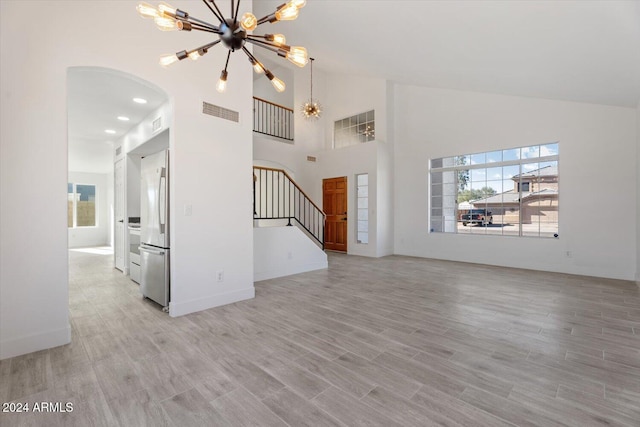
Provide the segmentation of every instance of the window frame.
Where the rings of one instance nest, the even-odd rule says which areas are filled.
[[[94,225],[77,225],[77,202],[76,197],[72,197],[72,226],[66,227],[69,229],[82,229],[95,228],[99,227],[99,216],[98,214],[99,210],[98,193],[99,195],[98,185],[96,184],[77,182],[68,182],[67,185],[72,185],[73,192],[71,193],[67,192],[67,195],[71,194],[75,195],[79,193],[77,193],[77,186],[89,186],[94,187],[94,206],[95,204],[94,213]]]
[[[355,175],[355,184],[356,188],[355,195],[356,199],[355,204],[356,210],[355,233],[355,238],[356,244],[363,245],[369,245],[369,238],[370,234],[369,229],[369,191],[370,187],[369,180],[369,173],[360,173]],[[361,176],[366,176],[367,183],[366,184],[367,189],[367,193],[366,197],[360,197],[359,189],[364,186],[359,185],[359,180],[357,179]],[[367,241],[365,242],[360,241],[360,222],[366,222],[367,230],[366,229]],[[366,220],[360,220],[360,210],[366,209],[367,213],[366,217],[367,216]],[[361,208],[360,209],[359,202],[362,199],[366,199],[366,208]]]
[[[458,196],[460,191],[459,187],[458,174],[454,175],[455,196],[454,211],[455,231],[447,231],[443,215],[442,231],[435,231],[433,225],[433,200],[434,196],[432,174],[436,172],[451,172],[468,171],[471,176],[472,170],[487,169],[501,167],[518,166],[520,179],[517,184],[518,192],[518,234],[468,233],[472,235],[484,235],[510,237],[559,238],[559,222],[560,214],[559,210],[560,200],[559,192],[560,160],[560,140],[539,144],[492,150],[481,152],[436,158],[429,158],[428,163],[429,168],[428,177],[428,203],[427,207],[428,213],[428,226],[429,234],[468,234],[458,232],[459,208]],[[557,169],[556,181],[557,193],[557,213],[556,230],[553,236],[541,235],[538,228],[538,235],[523,234],[523,208],[522,194],[531,192],[531,183],[528,191],[522,191],[522,184],[523,166],[534,162],[539,164],[554,162]],[[454,159],[454,163],[461,157],[468,157],[471,163],[473,156],[485,156],[485,161],[481,163],[455,165],[451,166],[433,167],[433,160]],[[486,155],[500,151],[504,157],[504,152],[518,150],[518,159],[497,161],[486,161]],[[540,147],[556,145],[557,153],[550,155],[540,156]],[[538,148],[538,157],[522,157],[523,149],[531,149]],[[444,189],[443,194],[435,197],[445,197]],[[443,202],[442,209],[444,213],[445,207]],[[503,204],[502,211],[506,209]],[[505,181],[504,176],[501,181]],[[442,185],[447,184],[442,181]]]
[[[376,140],[375,135],[375,109],[365,111],[339,119],[333,121],[333,134],[332,149],[338,149],[374,141]],[[338,135],[338,131],[346,131],[354,128],[354,132],[350,132],[348,137],[343,140]],[[356,137],[354,136],[363,137],[361,141],[349,142],[349,137]],[[369,126],[361,132],[357,129],[361,126]],[[364,121],[360,123],[360,116],[364,115],[365,117]],[[345,125],[344,121],[349,121],[349,125]],[[371,119],[366,118],[370,115]],[[341,143],[338,147],[337,143]]]

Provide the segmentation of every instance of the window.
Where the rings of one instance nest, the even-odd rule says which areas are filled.
[[[479,234],[536,237],[558,237],[559,188],[558,181],[559,143],[554,143],[434,159],[430,163],[430,232],[468,234]]]
[[[85,227],[97,226],[96,211],[96,185],[89,185],[68,183],[68,228]]]
[[[356,193],[357,201],[357,228],[356,233],[357,239],[357,243],[362,244],[368,244],[368,178],[368,174],[362,174],[356,175],[356,181],[357,189]]]
[[[375,140],[375,118],[374,109],[367,112],[343,119],[334,122],[334,148],[339,148]]]

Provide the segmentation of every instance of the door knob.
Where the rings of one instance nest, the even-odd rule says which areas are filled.
[[[343,221],[347,221],[347,220],[346,216],[344,219],[343,217]]]
[[[124,222],[124,220],[120,220],[117,222],[122,223]]]

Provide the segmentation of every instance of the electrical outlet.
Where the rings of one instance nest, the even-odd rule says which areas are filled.
[[[224,281],[224,271],[222,270],[218,270],[216,274],[217,282],[219,282],[220,283]]]
[[[185,205],[184,206],[184,216],[191,216],[192,214],[192,206],[191,204],[187,204]]]
[[[572,251],[566,251],[565,254],[567,258],[572,258],[573,254]]]

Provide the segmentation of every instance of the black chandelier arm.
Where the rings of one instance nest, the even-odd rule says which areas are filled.
[[[181,20],[183,21],[191,23],[193,25],[198,25],[198,26],[207,28],[213,30],[219,31],[219,27],[205,21],[190,16],[187,18]]]
[[[273,13],[260,18],[257,22],[257,26],[258,26],[267,22],[272,23],[277,21],[277,19],[275,17],[275,13]]]
[[[278,45],[274,43],[252,38],[255,36],[248,35],[246,41],[277,53],[279,51],[290,52],[290,46],[286,45]]]
[[[187,51],[187,55],[194,52],[204,51],[206,53],[207,50],[221,42],[221,40],[216,40],[216,41],[209,43],[194,49]]]
[[[265,69],[262,63],[244,46],[243,45],[242,49],[249,58],[250,60],[254,61],[259,64],[264,69]]]
[[[214,14],[214,16],[218,19],[220,23],[224,23],[224,19],[222,14],[216,5],[214,0],[202,0],[210,11]],[[209,5],[208,1],[210,1],[213,5],[215,9],[215,10]]]
[[[268,40],[267,35],[263,35],[247,34],[247,38],[252,39],[257,42],[261,43],[266,44],[273,47],[286,47],[285,51],[286,50],[289,50],[289,46],[282,44],[284,45],[279,45],[275,43],[272,41]]]
[[[191,24],[190,28],[188,31],[194,30],[212,33],[217,34],[221,34],[221,31],[218,29],[211,29],[208,27],[203,27],[197,24]]]
[[[260,43],[261,42],[257,40],[247,39],[246,41],[264,49],[269,50],[278,54],[281,56],[286,56],[286,52],[284,52],[278,48],[272,47],[268,45]],[[279,53],[283,52],[283,54]]]
[[[228,50],[228,53],[225,65],[224,71],[226,72],[228,67],[229,60],[232,52],[231,50]]]
[[[240,4],[240,0],[237,0],[237,4],[235,10],[235,14],[234,11],[234,0],[231,0],[232,13],[231,14],[233,18],[234,23],[237,22],[237,18]]]

